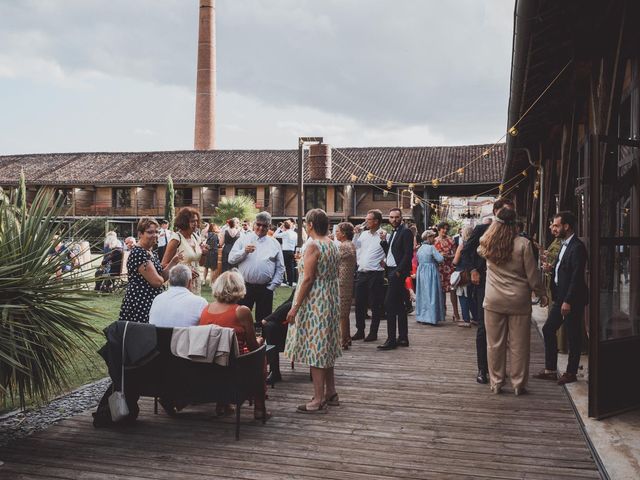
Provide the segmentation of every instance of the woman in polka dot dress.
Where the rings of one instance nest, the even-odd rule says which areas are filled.
[[[153,217],[142,217],[139,222],[137,228],[139,240],[137,245],[132,249],[127,260],[128,282],[120,313],[119,320],[145,323],[149,323],[149,312],[154,298],[163,291],[163,286],[168,277],[169,269],[181,261],[180,254],[174,256],[166,269],[163,269],[158,258],[153,249],[157,242],[159,225]]]

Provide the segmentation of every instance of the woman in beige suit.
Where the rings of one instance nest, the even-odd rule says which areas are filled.
[[[498,394],[505,383],[507,347],[510,351],[511,365],[510,371],[511,382],[516,396],[526,393],[530,358],[531,296],[532,290],[540,299],[540,305],[544,307],[548,302],[542,284],[530,241],[518,235],[516,229],[516,211],[504,207],[496,214],[496,220],[481,238],[478,253],[487,260],[487,273],[484,303],[489,371],[492,392]]]

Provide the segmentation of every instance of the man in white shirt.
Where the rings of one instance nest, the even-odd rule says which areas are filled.
[[[242,237],[252,233],[250,222],[247,220],[242,221],[242,225],[239,233],[241,238]]]
[[[256,328],[261,328],[261,320],[273,312],[273,292],[283,281],[285,271],[283,253],[280,245],[276,239],[267,235],[268,230],[271,223],[271,215],[267,212],[261,212],[256,216],[253,232],[241,236],[235,243],[229,254],[229,263],[237,267],[244,279],[246,286],[246,296],[239,303],[251,309],[255,306],[255,318]]]
[[[282,240],[282,249],[286,274],[287,284],[292,287],[295,282],[295,261],[294,257],[297,244],[297,234],[292,228],[291,224],[287,219],[282,225],[282,227],[277,229],[274,234],[274,237]]]
[[[384,260],[386,255],[381,243],[382,239],[380,226],[382,222],[382,211],[375,209],[368,212],[366,218],[367,229],[358,234],[354,240],[356,251],[358,268],[355,292],[356,304],[356,333],[352,336],[352,340],[362,340],[368,342],[377,340],[378,329],[382,313],[382,304],[384,297]],[[365,338],[365,318],[368,305],[372,311],[372,316],[369,334]]]
[[[169,289],[155,297],[150,310],[149,319],[149,323],[153,324],[160,327],[186,327],[198,325],[201,313],[207,307],[208,303],[205,299],[197,295],[193,294],[190,290],[192,278],[192,270],[186,265],[180,264],[171,268],[169,275]]]
[[[166,248],[168,241],[168,237],[170,236],[170,232],[168,229],[169,224],[166,220],[162,220],[160,225],[160,229],[158,231],[158,252],[157,250],[159,260],[162,261]]]

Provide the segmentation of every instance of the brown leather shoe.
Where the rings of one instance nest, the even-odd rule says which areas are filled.
[[[533,378],[544,380],[558,381],[558,376],[557,372],[546,372],[544,369],[539,372],[538,373],[533,375]]]
[[[577,377],[576,374],[565,372],[566,373],[562,374],[558,381],[557,380],[558,385],[564,385],[569,383],[573,383],[577,381]]]

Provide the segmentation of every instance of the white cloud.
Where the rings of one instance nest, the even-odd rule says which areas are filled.
[[[342,145],[459,144],[494,142],[505,130],[514,0],[399,0],[216,0],[217,21],[218,146],[230,148],[294,147],[298,135],[320,134]],[[179,149],[192,147],[198,11],[198,0],[109,0],[0,0],[0,104],[16,108],[0,124],[12,134],[0,131],[2,153],[15,151]]]

